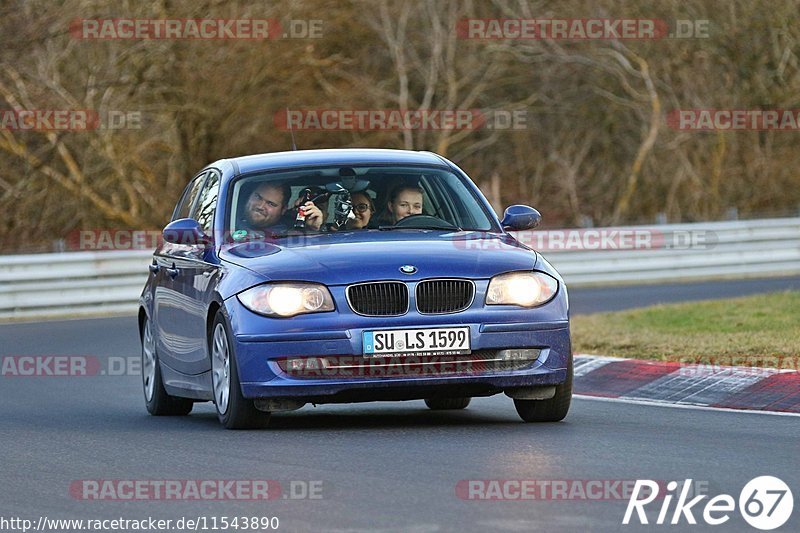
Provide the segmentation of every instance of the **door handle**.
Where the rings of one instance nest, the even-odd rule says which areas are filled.
[[[154,274],[156,274],[159,272],[160,268],[158,264],[155,261],[148,266],[150,272]]]
[[[175,265],[174,262],[171,268],[167,268],[166,270],[169,276],[173,279],[177,277],[180,271]]]

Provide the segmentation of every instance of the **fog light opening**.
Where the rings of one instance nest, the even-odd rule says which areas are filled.
[[[498,357],[505,361],[535,361],[541,353],[542,349],[506,349],[498,352]]]

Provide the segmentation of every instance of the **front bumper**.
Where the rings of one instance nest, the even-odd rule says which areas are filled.
[[[564,382],[571,349],[566,292],[562,291],[554,300],[538,308],[526,309],[510,306],[484,306],[483,301],[486,281],[478,281],[476,299],[468,310],[448,315],[422,315],[412,310],[403,316],[387,318],[358,316],[345,306],[344,287],[330,287],[338,309],[334,312],[303,315],[289,319],[270,319],[253,313],[242,306],[235,297],[226,300],[226,311],[234,333],[234,345],[242,392],[246,398],[294,398],[316,403],[411,399],[439,396],[477,396],[495,394],[507,388],[556,385]],[[524,365],[506,366],[472,366],[469,371],[440,374],[425,372],[411,375],[389,372],[384,373],[326,374],[310,379],[286,371],[278,364],[284,359],[317,358],[346,359],[348,364],[371,363],[363,356],[362,335],[364,331],[383,329],[409,329],[454,326],[469,327],[472,355],[452,356],[468,360],[477,354],[489,355],[507,349],[539,349],[538,357]]]
[[[359,372],[333,372],[310,379],[296,375],[281,368],[280,361],[287,358],[329,358],[369,364],[371,360],[363,357],[361,345],[362,329],[325,332],[319,331],[299,334],[282,340],[255,339],[245,335],[235,336],[235,350],[243,395],[248,398],[305,398],[309,401],[353,401],[377,399],[408,399],[429,397],[433,395],[486,395],[501,392],[504,388],[560,384],[565,381],[567,364],[571,351],[569,328],[567,323],[543,324],[488,324],[469,324],[473,356],[452,356],[456,362],[446,367],[455,372],[439,375],[425,371],[412,375],[400,375],[392,370]],[[469,367],[458,362],[474,360],[474,354],[492,352],[509,348],[534,348],[540,350],[537,358],[511,369]]]

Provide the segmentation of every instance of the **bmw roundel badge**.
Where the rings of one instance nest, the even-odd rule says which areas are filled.
[[[415,266],[411,265],[404,265],[399,268],[399,269],[402,273],[411,275],[417,272],[417,268]]]

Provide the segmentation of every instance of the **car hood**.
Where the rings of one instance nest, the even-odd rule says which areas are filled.
[[[289,237],[268,242],[249,242],[228,247],[220,253],[220,259],[254,271],[272,281],[309,281],[333,285],[342,285],[368,280],[410,280],[437,277],[452,277],[474,279],[488,278],[502,272],[533,269],[537,259],[535,252],[519,243],[509,235],[480,232],[446,232],[434,230],[409,230],[386,231],[371,230]],[[399,268],[406,265],[416,267],[416,273],[403,274]]]

